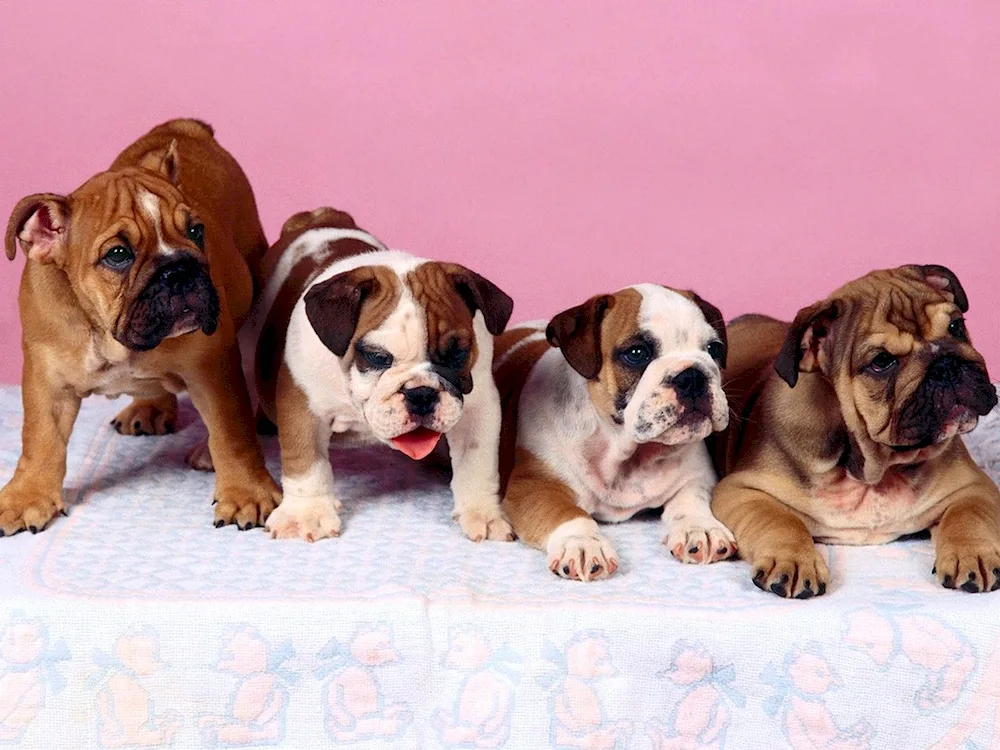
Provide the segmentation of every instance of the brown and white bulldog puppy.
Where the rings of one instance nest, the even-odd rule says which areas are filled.
[[[350,215],[328,207],[291,216],[264,261],[265,288],[248,329],[257,337],[256,381],[261,411],[277,428],[281,451],[283,502],[266,523],[273,537],[314,540],[340,535],[339,503],[328,454],[332,435],[355,442],[385,444],[417,460],[427,457],[446,434],[453,474],[454,514],[470,539],[513,540],[513,535],[499,505],[498,448],[501,416],[499,396],[490,370],[494,336],[504,329],[513,308],[509,297],[488,280],[457,264],[429,261],[386,248],[378,239],[357,227]]]
[[[828,567],[813,541],[840,544],[877,544],[930,528],[936,549],[935,573],[943,586],[974,592],[1000,589],[1000,491],[973,461],[959,435],[970,431],[998,402],[983,359],[971,343],[963,317],[969,302],[955,274],[940,265],[913,265],[871,273],[836,290],[829,297],[800,311],[791,325],[761,316],[743,316],[729,326],[730,355],[726,386],[735,416],[715,455],[723,478],[715,490],[712,509],[735,533],[742,557],[749,561],[755,585],[783,597],[805,598],[824,593],[829,583]]]
[[[96,175],[67,196],[48,193],[28,196],[15,205],[4,237],[7,256],[14,259],[17,241],[27,256],[19,297],[24,349],[22,454],[12,480],[0,491],[0,536],[42,529],[63,506],[61,490],[66,468],[66,446],[83,396],[131,394],[135,399],[113,422],[125,434],[163,434],[176,426],[177,394],[186,389],[207,426],[209,447],[216,468],[215,525],[234,523],[244,530],[262,522],[281,497],[267,470],[253,428],[248,391],[242,374],[236,331],[253,303],[255,269],[266,246],[251,188],[238,163],[216,141],[210,126],[195,120],[175,120],[156,127],[119,155],[109,170]]]
[[[624,521],[642,510],[662,507],[663,540],[674,556],[683,562],[706,563],[728,558],[736,551],[732,534],[712,514],[708,505],[716,477],[704,439],[728,424],[728,408],[719,373],[726,360],[726,331],[720,311],[690,291],[677,291],[653,284],[642,284],[593,298],[555,316],[549,324],[527,324],[507,331],[498,340],[493,366],[505,408],[501,474],[506,480],[504,507],[519,538],[546,552],[548,568],[561,577],[587,581],[608,577],[619,567],[618,555],[595,521]]]

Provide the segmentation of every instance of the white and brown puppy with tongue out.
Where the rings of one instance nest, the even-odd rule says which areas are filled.
[[[314,540],[340,535],[339,503],[328,455],[332,434],[388,445],[418,461],[429,455],[445,435],[450,453],[455,516],[468,538],[513,541],[512,529],[500,508],[498,463],[501,405],[492,373],[493,337],[504,329],[512,311],[512,300],[494,284],[460,265],[426,260],[386,248],[378,239],[357,227],[350,215],[328,207],[291,216],[263,261],[264,290],[249,330],[257,335],[256,378],[260,415],[276,425],[281,449],[283,500],[265,525],[274,537]]]
[[[695,294],[649,283],[594,297],[555,316],[547,326],[529,324],[506,331],[497,341],[494,369],[505,409],[501,449],[501,478],[506,487],[504,505],[518,538],[546,552],[548,568],[561,577],[587,581],[612,575],[619,566],[618,555],[595,521],[624,521],[642,510],[662,507],[663,540],[677,560],[705,564],[730,557],[737,551],[733,535],[710,511],[710,500],[716,477],[704,439],[728,425],[728,403],[721,386],[720,368],[725,364],[727,338],[721,313]]]

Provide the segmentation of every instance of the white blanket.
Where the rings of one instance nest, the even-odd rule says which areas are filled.
[[[826,547],[833,579],[826,597],[786,602],[753,587],[745,562],[700,567],[680,565],[660,544],[657,521],[649,517],[608,528],[623,564],[612,580],[586,584],[557,579],[546,570],[542,554],[519,544],[469,543],[450,519],[451,501],[445,479],[387,450],[357,450],[334,453],[335,476],[344,505],[342,538],[315,543],[271,541],[264,532],[212,528],[212,477],[185,468],[184,453],[205,431],[189,406],[183,408],[180,433],[163,438],[118,436],[107,423],[124,403],[92,398],[85,403],[71,440],[66,494],[70,513],[43,533],[0,539],[0,744],[31,748],[214,747],[595,748],[1000,748],[1000,594],[973,595],[941,589],[932,578],[933,552],[926,538],[870,548]],[[20,391],[0,388],[0,480],[10,478],[20,450]],[[994,414],[967,441],[992,476],[1000,476],[1000,421]],[[268,466],[278,475],[276,443],[267,441]]]

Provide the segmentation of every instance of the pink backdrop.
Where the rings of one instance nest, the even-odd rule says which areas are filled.
[[[731,317],[750,310],[789,316],[836,285],[873,267],[912,262],[944,263],[957,271],[972,298],[971,330],[1000,376],[1000,306],[994,303],[1000,224],[1000,7],[994,3],[911,3],[471,2],[368,3],[292,2],[80,2],[7,3],[0,17],[0,201],[3,215],[27,192],[70,190],[102,167],[130,140],[162,119],[185,114],[208,120],[251,177],[270,238],[290,212],[328,202],[346,209],[388,243],[414,252],[469,263],[515,296],[517,319],[547,316],[592,294],[642,280],[694,287]],[[20,260],[0,273],[0,380],[17,381],[21,371],[15,296]]]

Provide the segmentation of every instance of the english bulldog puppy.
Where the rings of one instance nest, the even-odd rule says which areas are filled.
[[[116,429],[127,436],[172,433],[177,419],[177,394],[186,390],[208,429],[208,446],[200,453],[215,460],[215,526],[232,523],[244,530],[262,523],[281,496],[267,470],[253,427],[251,404],[242,369],[236,333],[252,306],[257,266],[267,246],[250,184],[236,160],[218,144],[209,124],[184,118],[157,126],[119,154],[108,170],[94,176],[70,194],[42,193],[24,197],[12,210],[5,236],[6,255],[13,260],[19,243],[27,259],[18,294],[24,350],[22,455],[12,478],[0,493],[0,536],[43,529],[64,508],[61,491],[66,469],[66,448],[82,399],[91,394],[134,396],[134,400],[112,421]]]
[[[446,435],[453,475],[454,513],[464,533],[473,541],[514,539],[499,502],[498,449],[501,415],[499,395],[491,373],[493,337],[504,329],[512,310],[512,300],[490,281],[460,265],[427,260],[385,247],[376,237],[358,228],[350,215],[328,207],[294,215],[285,223],[280,239],[266,254],[263,266],[266,285],[251,326],[257,339],[255,376],[262,415],[276,426],[281,449],[283,502],[266,523],[272,537],[314,540],[340,535],[340,509],[328,454],[332,434],[355,442],[382,443],[418,461],[429,455]]]
[[[910,265],[871,273],[836,290],[825,299],[800,310],[791,324],[756,315],[735,319],[729,329],[730,352],[727,388],[735,416],[715,455],[724,477],[715,489],[712,509],[732,529],[757,587],[782,597],[805,599],[827,591],[829,568],[813,541],[837,544],[878,544],[930,528],[936,549],[935,576],[944,587],[976,592],[1000,589],[1000,491],[970,456],[959,435],[969,432],[998,402],[982,356],[974,349],[963,317],[970,305],[956,274],[939,265]]]
[[[561,577],[589,581],[611,576],[619,566],[618,555],[596,521],[620,522],[645,509],[662,507],[662,534],[673,556],[684,563],[709,563],[729,557],[737,551],[731,532],[713,516],[708,505],[716,477],[704,439],[728,424],[728,408],[719,373],[725,362],[728,342],[720,311],[694,293],[651,284],[642,284],[595,297],[554,317],[549,324],[528,324],[509,330],[498,339],[493,367],[504,405],[501,474],[506,483],[503,505],[519,539],[546,552],[548,569]]]

